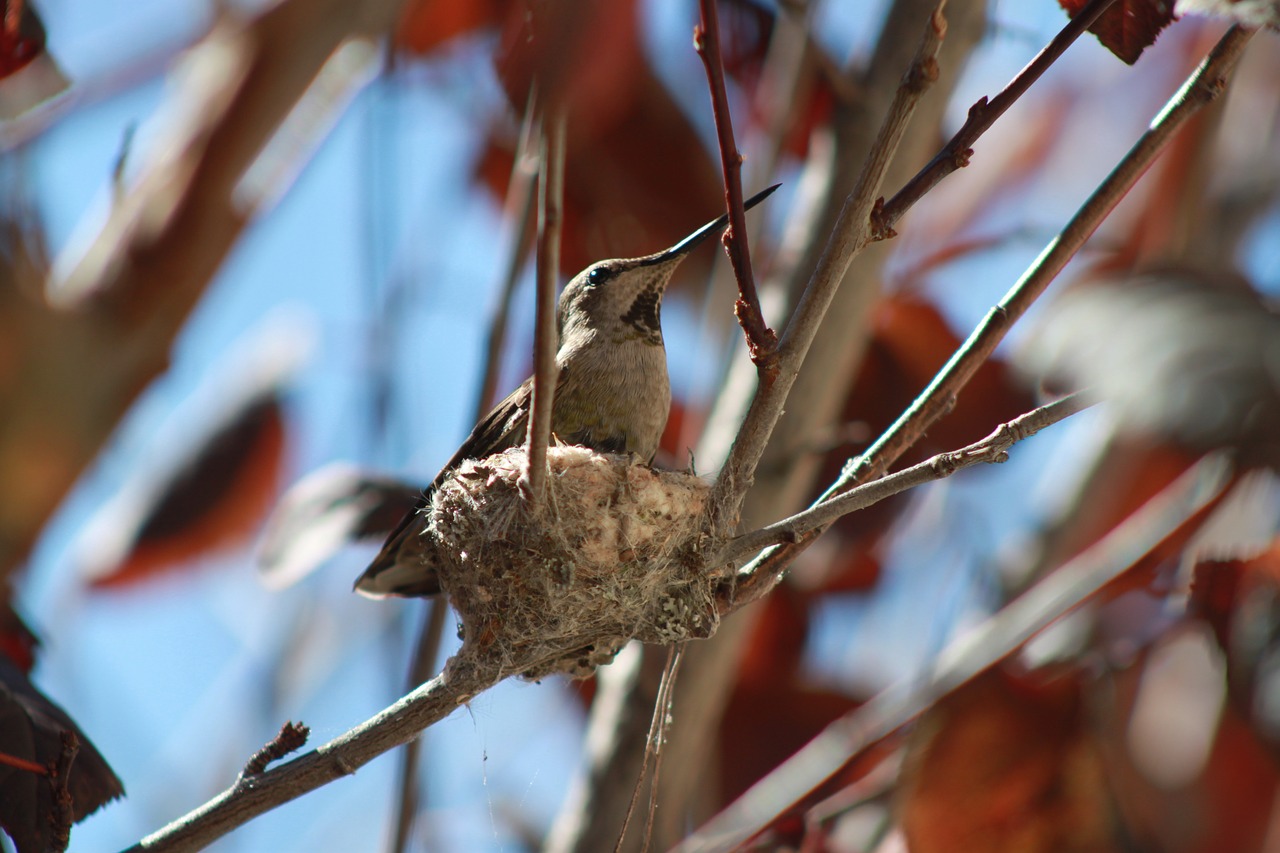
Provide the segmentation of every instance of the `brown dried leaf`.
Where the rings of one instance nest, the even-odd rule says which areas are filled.
[[[1106,48],[1127,64],[1134,64],[1146,48],[1154,43],[1160,32],[1174,20],[1173,3],[1169,0],[1118,0],[1089,28]],[[1059,0],[1059,4],[1073,17],[1088,4],[1088,0]]]

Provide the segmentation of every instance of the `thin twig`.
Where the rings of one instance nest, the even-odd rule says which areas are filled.
[[[776,334],[764,321],[751,266],[741,178],[741,166],[743,158],[736,145],[724,79],[717,7],[716,0],[700,0],[701,21],[694,31],[694,44],[705,68],[720,152],[729,220],[729,226],[722,238],[738,284],[739,296],[735,304],[735,313],[746,337],[750,358],[761,371],[773,371],[777,342]]]
[[[22,758],[6,753],[0,753],[0,765],[9,766],[39,775],[49,775],[48,767],[37,762]]]
[[[674,685],[683,655],[684,645],[669,645],[667,657],[654,701],[641,764],[623,820],[617,836],[614,853],[621,853],[634,811],[646,778],[651,760],[653,761],[653,773],[650,783],[650,792],[648,814],[642,844],[643,849],[647,850],[650,843],[658,792],[658,776],[660,764],[661,748],[674,699]]]
[[[716,526],[726,528],[733,524],[746,491],[753,479],[755,468],[781,414],[785,401],[838,286],[854,257],[867,245],[871,238],[871,213],[890,162],[899,145],[916,105],[938,72],[936,57],[946,30],[942,0],[931,15],[913,61],[897,91],[858,180],[839,215],[832,234],[779,344],[776,374],[764,376],[713,489],[712,503]]]
[[[558,371],[556,363],[557,339],[556,310],[556,288],[559,271],[565,140],[565,117],[562,110],[548,107],[543,119],[542,171],[539,186],[539,227],[537,257],[537,311],[534,345],[535,372],[528,432],[528,470],[525,477],[531,502],[536,508],[543,504],[546,478],[546,452],[551,439],[552,414]]]
[[[58,757],[52,768],[49,781],[52,788],[53,809],[50,819],[52,823],[49,849],[50,853],[60,853],[68,848],[71,828],[75,818],[74,799],[69,789],[71,769],[80,747],[79,738],[73,730],[67,729],[61,732],[61,749]]]
[[[894,227],[903,215],[930,190],[951,173],[968,165],[974,144],[1043,74],[1065,51],[1084,32],[1110,7],[1115,0],[1091,0],[999,93],[989,100],[984,96],[971,107],[965,123],[924,168],[875,212],[876,226],[880,238],[895,237]]]
[[[310,732],[309,728],[304,724],[287,721],[274,738],[252,756],[243,768],[240,778],[240,783],[262,774],[270,764],[299,749],[305,745]]]
[[[957,395],[1003,339],[1010,326],[1025,313],[1150,166],[1177,129],[1196,112],[1221,94],[1227,77],[1254,31],[1236,26],[1228,31],[1163,109],[1145,133],[999,303],[989,313],[915,401],[863,455],[855,459],[815,503],[822,502],[852,486],[860,485],[880,476],[942,416],[953,407]],[[756,597],[750,586],[762,583],[771,586],[790,562],[825,530],[825,526],[801,535],[797,541],[770,549],[747,568],[750,577],[739,584],[739,596]]]
[[[515,661],[513,670],[501,662],[453,658],[441,674],[366,721],[324,745],[253,777],[251,784],[239,783],[128,849],[127,853],[147,851],[186,851],[200,849],[257,816],[335,780],[351,774],[376,757],[416,737],[425,728],[438,721],[512,673],[538,666],[542,661]]]
[[[1222,503],[1236,480],[1221,455],[1202,459],[1103,538],[981,624],[955,639],[937,658],[931,672],[895,684],[834,723],[676,848],[681,853],[710,853],[733,850],[828,779],[895,734],[946,695],[1006,658],[1059,619],[1114,587],[1110,586],[1137,568],[1157,563],[1177,553]]]
[[[676,684],[681,664],[684,658],[685,647],[684,643],[671,647],[661,683],[658,700],[655,704],[655,711],[660,715],[656,720],[655,730],[651,731],[648,750],[652,750],[653,760],[653,775],[647,816],[642,845],[642,853],[647,853],[652,842],[656,811],[658,806],[659,785],[664,743],[667,738],[667,732],[672,720]]]
[[[1078,392],[1035,409],[999,426],[985,438],[957,450],[938,454],[911,467],[876,480],[846,492],[785,519],[734,539],[711,561],[711,565],[737,564],[773,544],[796,540],[801,534],[829,525],[840,517],[926,483],[948,477],[961,470],[981,463],[995,464],[1006,461],[1008,449],[1018,442],[1092,405],[1093,401]]]

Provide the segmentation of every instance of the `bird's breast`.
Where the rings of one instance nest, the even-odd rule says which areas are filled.
[[[641,340],[632,340],[587,347],[569,354],[561,360],[562,377],[557,389],[553,414],[553,430],[562,441],[584,445],[603,452],[630,452],[649,460],[656,452],[670,410],[670,389],[664,347]]]

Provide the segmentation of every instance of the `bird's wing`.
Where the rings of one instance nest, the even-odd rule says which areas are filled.
[[[467,459],[481,459],[515,446],[525,440],[527,423],[530,410],[533,382],[531,377],[514,390],[477,423],[468,437],[437,475],[429,492],[439,485],[446,475]]]
[[[436,569],[419,544],[433,492],[448,474],[467,459],[480,459],[513,447],[525,439],[533,382],[531,377],[495,406],[477,425],[418,500],[413,510],[407,513],[390,535],[377,555],[355,583],[355,590],[370,597],[394,596],[429,596],[441,592]],[[562,370],[560,382],[565,378]]]

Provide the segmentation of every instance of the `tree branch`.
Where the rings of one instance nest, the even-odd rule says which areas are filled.
[[[931,15],[915,56],[896,93],[854,189],[845,202],[828,243],[786,329],[778,349],[777,372],[763,378],[714,487],[711,505],[715,527],[725,531],[735,523],[742,500],[754,477],[755,468],[772,433],[804,358],[839,284],[854,257],[871,241],[871,214],[885,174],[921,96],[938,75],[936,57],[946,30],[942,0]]]
[[[1149,563],[1148,554],[1163,560],[1180,550],[1229,493],[1234,482],[1222,457],[1207,457],[1196,464],[1103,538],[982,623],[954,640],[938,657],[931,671],[891,686],[854,711],[836,721],[675,848],[678,853],[712,853],[735,850],[770,823],[774,817],[799,802],[833,776],[910,723],[939,700],[975,676],[1007,658],[1051,624],[1101,594],[1130,571]]]
[[[1127,154],[1005,296],[992,310],[908,409],[862,456],[852,462],[815,504],[880,476],[953,405],[956,397],[1005,336],[1006,332],[1031,306],[1154,161],[1179,126],[1223,92],[1226,79],[1254,31],[1234,26],[1224,35]],[[826,525],[802,535],[796,542],[774,547],[747,569],[746,594],[756,595],[749,587],[757,583],[773,584],[790,562],[825,530]]]
[[[128,849],[127,853],[147,851],[188,851],[200,849],[253,818],[343,776],[349,775],[377,756],[416,737],[425,728],[443,718],[514,671],[489,661],[454,658],[447,664],[444,672],[355,728],[316,749],[253,777],[244,777],[226,791]],[[519,670],[538,665],[530,661]]]
[[[895,236],[894,227],[901,217],[930,190],[951,173],[968,165],[973,152],[972,146],[1043,74],[1065,52],[1067,48],[1097,20],[1115,0],[1091,0],[998,94],[989,100],[984,96],[970,108],[966,121],[932,160],[875,213],[877,231],[884,239]]]
[[[537,251],[537,309],[534,346],[535,371],[527,440],[528,471],[525,477],[533,505],[541,507],[544,497],[547,469],[546,452],[551,439],[552,415],[558,372],[556,353],[558,348],[556,314],[556,290],[559,271],[566,128],[564,111],[549,105],[543,117],[543,137],[538,206],[539,229]]]
[[[841,517],[923,484],[948,477],[965,468],[982,463],[1001,463],[1007,460],[1007,451],[1014,444],[1034,435],[1043,429],[1087,408],[1094,403],[1078,392],[1040,407],[998,427],[985,438],[957,450],[938,454],[911,467],[850,490],[785,519],[734,539],[710,561],[711,565],[737,564],[770,545],[796,540],[802,534],[829,525]],[[748,602],[734,600],[734,605],[741,606]]]
[[[735,304],[735,314],[744,331],[751,359],[761,371],[773,371],[777,341],[776,334],[764,321],[751,266],[741,178],[741,166],[743,158],[736,145],[724,79],[717,6],[716,0],[700,0],[701,22],[694,30],[695,48],[703,62],[706,72],[722,165],[729,222],[723,241],[738,284],[739,296]]]

